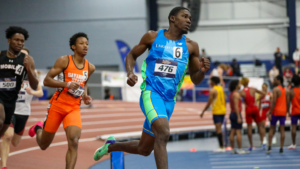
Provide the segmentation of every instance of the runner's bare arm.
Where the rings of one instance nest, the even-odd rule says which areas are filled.
[[[29,87],[25,89],[27,93],[37,97],[42,97],[44,94],[42,88],[42,87],[39,83],[37,89],[38,90],[33,90],[30,88]]]
[[[66,82],[62,82],[54,79],[54,77],[60,74],[68,65],[68,56],[63,56],[59,58],[58,58],[54,65],[47,74],[44,80],[44,85],[48,87],[59,88],[67,87],[68,83]],[[79,88],[79,85],[78,86]]]
[[[261,108],[262,100],[259,100],[259,105],[258,108],[260,112]]]
[[[265,96],[267,94],[263,91],[259,90],[255,88],[254,88],[256,93],[260,94],[260,98],[259,96],[258,100],[262,100]]]
[[[203,116],[205,112],[216,98],[218,94],[216,89],[211,89],[210,92],[208,101],[200,116],[203,117]]]
[[[30,86],[32,89],[36,90],[38,86],[39,82],[37,78],[36,77],[35,70],[35,66],[33,58],[30,56],[26,55],[24,59],[24,65],[27,70],[28,78]]]
[[[137,76],[133,73],[135,62],[136,64],[136,59],[146,51],[146,50],[151,48],[151,46],[157,35],[157,32],[153,31],[149,31],[142,37],[138,45],[134,46],[132,50],[127,54],[125,61],[125,65],[127,73],[128,80],[127,81],[128,85],[133,86],[134,86],[137,81]]]
[[[192,82],[196,85],[200,83],[201,83],[205,76],[205,72],[210,69],[210,63],[208,59],[203,57],[202,57],[200,61],[199,60],[199,47],[197,43],[193,41],[189,40],[187,40],[190,45],[191,45],[192,49],[191,51],[192,51],[189,58],[189,71]]]
[[[269,116],[273,111],[275,107],[276,101],[278,97],[279,88],[277,87],[273,89],[273,93],[272,94],[273,96],[271,102],[271,107],[269,112],[268,113]]]
[[[235,92],[233,95],[234,108],[235,112],[237,115],[238,119],[241,118],[240,115],[239,105],[240,95],[238,92]]]
[[[247,97],[246,96],[245,90],[244,92],[243,90],[239,92],[240,96],[243,98]]]

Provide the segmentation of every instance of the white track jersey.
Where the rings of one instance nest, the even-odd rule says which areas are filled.
[[[16,102],[15,114],[22,115],[28,115],[28,117],[31,113],[31,106],[30,104],[32,100],[33,96],[34,95],[30,95],[26,92],[25,88],[28,87],[30,88],[29,81],[25,81],[25,79],[22,84],[21,89],[18,95],[18,98]]]
[[[216,68],[215,67],[212,71],[212,76],[220,77],[219,76],[218,69]]]

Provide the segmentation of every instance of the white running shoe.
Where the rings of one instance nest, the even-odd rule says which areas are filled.
[[[288,149],[292,150],[296,150],[296,145],[293,145],[293,144],[289,146]]]
[[[235,152],[237,152],[237,154],[249,154],[250,152],[251,151],[247,151],[243,149],[239,149]]]
[[[266,145],[267,145],[267,140],[265,136],[263,139],[263,144]]]
[[[225,153],[226,152],[225,148],[220,148],[218,149],[217,149],[213,152],[216,153]]]
[[[276,144],[277,142],[276,135],[274,135],[272,139],[272,144]]]

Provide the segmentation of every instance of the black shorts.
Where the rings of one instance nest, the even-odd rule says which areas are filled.
[[[242,129],[243,120],[241,123],[238,123],[238,118],[236,113],[232,112],[230,115],[231,128],[234,129]],[[240,115],[242,119],[241,112],[240,114]]]
[[[224,116],[226,115],[213,115],[213,118],[214,124],[219,123],[223,123],[224,119]]]
[[[26,124],[29,116],[27,115],[20,115],[14,114],[12,118],[10,127],[13,127],[14,129],[14,133],[18,134],[19,135],[23,135],[23,133],[25,129]]]
[[[5,116],[4,124],[10,125],[9,124],[11,123],[11,119],[14,114],[15,108],[16,103],[15,102],[11,103],[8,103],[4,101],[4,100],[0,98],[0,104],[2,104],[4,108]]]

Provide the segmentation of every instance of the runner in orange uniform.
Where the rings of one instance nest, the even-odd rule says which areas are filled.
[[[295,150],[296,148],[296,133],[298,121],[300,120],[300,78],[298,75],[294,75],[292,78],[292,84],[294,85],[293,89],[290,90],[290,93],[289,93],[292,105],[291,121],[292,127],[291,135],[292,137],[292,145],[291,145],[287,148],[290,149]]]
[[[271,124],[269,132],[269,141],[267,154],[270,154],[271,150],[271,144],[276,125],[277,121],[280,121],[281,144],[280,147],[280,153],[283,153],[283,148],[285,137],[285,124],[286,116],[287,112],[289,115],[289,91],[281,85],[283,85],[283,78],[280,74],[274,79],[274,83],[276,86],[273,90],[273,98],[271,104],[271,108],[269,112],[268,111],[268,116],[271,122]]]
[[[38,144],[42,150],[47,149],[51,143],[62,121],[65,130],[68,142],[68,149],[66,157],[66,169],[73,169],[76,163],[77,157],[78,142],[81,134],[82,127],[80,111],[81,98],[85,104],[91,104],[92,98],[87,95],[87,86],[86,84],[90,76],[95,71],[95,66],[90,63],[85,59],[88,49],[88,36],[84,33],[76,33],[70,39],[70,48],[74,51],[74,55],[63,56],[58,59],[55,64],[48,73],[44,81],[44,85],[50,87],[58,88],[58,89],[50,100],[46,117],[45,122],[39,122],[30,128],[29,134],[32,138],[36,134],[36,139]],[[57,76],[58,80],[53,79]]]

